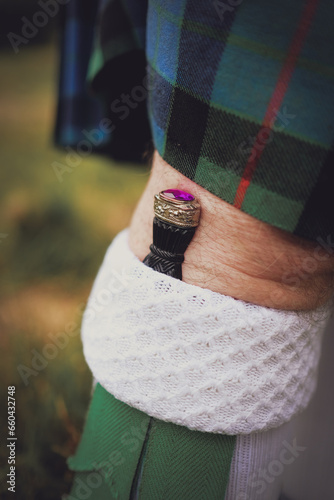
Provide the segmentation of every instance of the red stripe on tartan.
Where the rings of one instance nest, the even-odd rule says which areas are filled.
[[[240,209],[258,163],[266,144],[270,136],[269,129],[273,127],[278,112],[286,92],[299,55],[316,10],[319,0],[309,0],[304,10],[296,32],[288,51],[287,57],[280,72],[277,83],[267,108],[263,122],[255,140],[252,150],[236,192],[234,202],[234,206]],[[267,139],[263,139],[263,135],[267,135]]]

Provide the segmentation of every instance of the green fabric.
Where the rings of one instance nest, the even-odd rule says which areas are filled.
[[[142,467],[142,476],[140,480],[138,500],[223,500],[227,486],[231,462],[237,437],[193,431],[185,427],[151,418],[144,413],[123,403],[107,392],[101,385],[97,384],[93,395],[82,438],[75,455],[67,460],[71,470],[77,471],[68,500],[85,499],[103,500],[108,499],[129,500],[132,484],[136,474],[137,466]],[[147,447],[143,462],[139,463],[142,450],[150,419],[152,424],[148,436]]]
[[[206,433],[192,430],[185,427],[154,419],[153,420],[148,442],[148,447],[143,470],[143,474],[139,489],[139,500],[223,500],[228,482],[230,468],[236,440],[236,436]]]
[[[117,492],[113,492],[111,488],[103,476],[97,472],[76,472],[73,483],[72,490],[69,496],[65,497],[68,500],[75,500],[92,499],[96,500],[113,499],[119,498]]]
[[[86,474],[86,479],[84,483],[91,491],[91,495],[84,498],[97,500],[106,498],[125,499],[129,498],[132,482],[136,469],[145,437],[150,417],[144,413],[129,406],[113,397],[98,383],[93,395],[82,438],[75,455],[68,459],[69,468],[76,471],[99,471],[100,481],[95,482],[105,483],[108,487],[94,488],[89,481],[90,474]],[[81,498],[79,490],[84,488],[78,478],[83,476],[76,476],[71,493],[71,498]]]

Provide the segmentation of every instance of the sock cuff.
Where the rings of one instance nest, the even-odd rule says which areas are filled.
[[[82,323],[82,336],[85,358],[95,378],[104,388],[118,399],[154,417],[200,431],[230,434],[246,434],[280,426],[306,407],[316,387],[317,371],[323,332],[331,312],[330,304],[311,311],[301,312],[276,310],[249,303],[183,282],[155,271],[144,265],[131,251],[128,244],[128,229],[118,234],[108,249],[92,289]]]

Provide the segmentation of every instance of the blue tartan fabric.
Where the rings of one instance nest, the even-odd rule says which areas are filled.
[[[57,143],[75,146],[81,138],[83,128],[92,127],[99,128],[99,120],[106,116],[110,122],[110,129],[97,149],[107,150],[113,158],[140,160],[151,140],[163,159],[180,172],[222,199],[262,221],[311,240],[330,241],[334,231],[333,163],[334,125],[334,31],[332,27],[334,4],[329,0],[272,0],[215,0],[208,2],[192,0],[104,0],[96,8],[96,2],[71,0],[67,9],[71,22],[64,21],[63,56],[57,135]],[[92,91],[103,99],[104,107],[98,111],[89,95]],[[76,87],[71,86],[65,75],[69,72],[78,76]],[[89,83],[84,94],[85,67]]]
[[[56,143],[64,146],[75,145],[81,140],[85,139],[82,129],[90,130],[102,118],[104,110],[98,98],[90,93],[86,84],[86,77],[94,36],[94,20],[97,14],[97,2],[80,2],[76,0],[68,3],[61,13],[61,42],[59,81],[58,89],[59,95],[58,101],[57,118],[55,129],[55,137]]]

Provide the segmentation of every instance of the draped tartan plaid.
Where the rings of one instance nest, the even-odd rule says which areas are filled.
[[[103,0],[97,10],[95,0],[71,1],[67,7],[68,14],[64,21],[63,54],[57,133],[57,143],[75,146],[83,137],[81,129],[98,124],[97,109],[83,86],[84,72],[88,65],[90,88],[105,98],[106,107],[99,116],[109,116],[113,123],[113,131],[105,136],[108,152],[116,158],[138,159],[151,136],[160,155],[173,167],[222,199],[261,220],[309,239],[326,238],[333,234],[334,182],[333,156],[334,122],[334,32],[332,28],[334,4],[331,0],[272,0],[215,0],[207,2],[192,0]],[[94,22],[97,28],[95,37],[91,34]],[[142,91],[148,87],[148,100]]]

